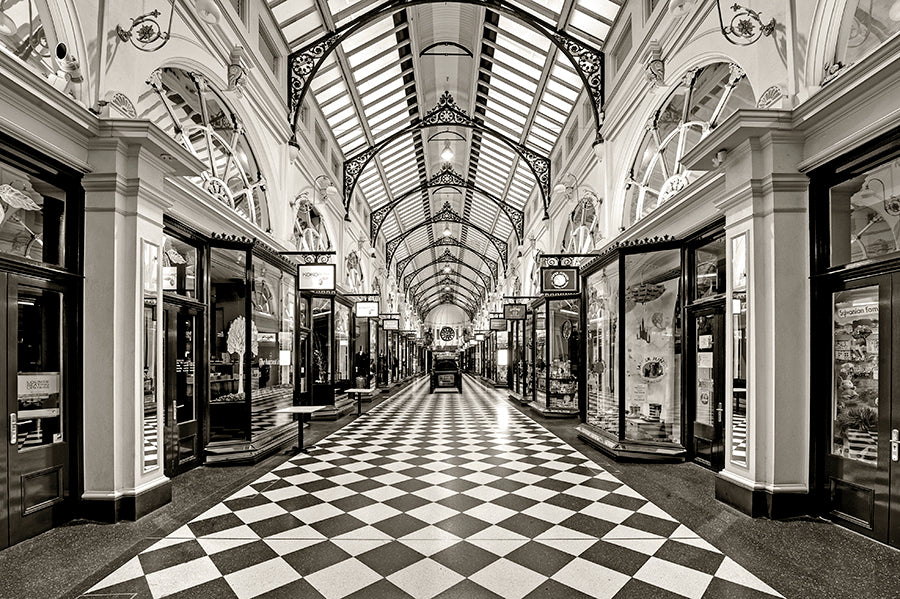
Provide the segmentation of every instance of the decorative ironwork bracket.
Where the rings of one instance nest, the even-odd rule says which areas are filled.
[[[441,222],[451,222],[464,224],[485,236],[497,249],[504,268],[508,262],[508,243],[463,217],[453,210],[449,202],[445,202],[442,209],[424,221],[408,229],[399,235],[387,241],[385,247],[385,264],[389,267],[397,249],[404,239],[417,230],[428,225]]]
[[[442,237],[431,244],[399,260],[396,266],[396,280],[400,281],[406,268],[416,257],[422,253],[438,247],[460,247],[480,258],[488,267],[493,278],[493,282],[497,280],[499,271],[498,263],[494,260],[466,245],[452,237]],[[492,285],[492,281],[488,279],[484,279],[484,273],[468,264],[465,264],[478,273],[485,281],[485,286],[489,289]]]
[[[469,267],[484,281],[486,288],[490,288],[491,284],[490,279],[482,271],[474,269],[464,261],[451,253],[449,249],[446,249],[443,254],[433,261],[419,268],[403,278],[403,288],[408,289],[411,282],[416,276],[428,268],[438,264],[457,264]]]
[[[443,277],[435,286],[445,286],[447,285],[456,286],[460,284],[451,277],[456,276],[464,280],[468,283],[472,285],[477,293],[472,294],[476,299],[480,301],[484,299],[486,293],[486,289],[481,283],[470,278],[460,273],[453,273],[451,276],[444,273],[436,273],[424,278],[420,281],[412,286],[409,291],[412,295],[417,295],[425,283],[437,278]]]
[[[524,237],[524,212],[510,205],[488,191],[467,180],[457,173],[449,163],[442,167],[441,171],[433,176],[424,184],[403,194],[392,202],[372,211],[370,215],[370,239],[374,241],[378,237],[384,222],[389,214],[408,198],[432,188],[449,187],[457,187],[472,190],[486,197],[496,204],[506,215],[513,226],[513,230],[520,244]]]

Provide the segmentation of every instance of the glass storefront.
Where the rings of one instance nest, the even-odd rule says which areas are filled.
[[[566,416],[578,414],[578,406],[581,344],[581,300],[577,297],[561,297],[536,300],[532,305],[534,334],[533,368],[534,406],[542,412]]]

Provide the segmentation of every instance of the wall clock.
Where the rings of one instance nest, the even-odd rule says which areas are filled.
[[[455,333],[453,327],[443,327],[440,331],[439,335],[442,340],[446,342],[452,341],[455,336]]]

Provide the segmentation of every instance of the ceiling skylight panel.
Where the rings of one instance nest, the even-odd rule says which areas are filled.
[[[522,119],[523,125],[530,110],[529,105],[524,102],[518,97],[512,97],[497,90],[491,89],[485,103],[486,106],[498,111],[504,116],[512,120]]]
[[[555,22],[558,21],[564,0],[542,0],[539,2],[535,0],[515,0],[515,4],[520,6],[524,10],[544,19],[550,19]]]
[[[350,103],[348,98],[339,103],[336,103],[331,106],[332,110],[329,114],[326,114],[326,118],[330,124],[337,124],[342,122],[355,114],[355,107]]]
[[[370,128],[376,140],[383,139],[393,128],[394,130],[399,123],[408,123],[411,118],[408,107],[405,109],[400,111],[395,115],[389,118],[386,118],[378,122],[374,122],[370,123]]]
[[[495,112],[486,113],[485,119],[486,123],[497,129],[507,137],[517,140],[523,132],[522,129],[522,125],[508,120],[499,115]]]
[[[358,67],[353,69],[353,75],[355,80],[361,80],[377,72],[381,69],[392,64],[400,62],[400,55],[398,50],[399,46],[386,49],[382,54],[378,55],[373,59]],[[402,45],[409,43],[405,42]]]
[[[567,104],[564,111],[562,106],[552,106],[545,101],[542,101],[538,108],[538,112],[537,113],[558,124],[563,125],[571,112],[571,105]]]
[[[393,38],[391,35],[386,35],[394,28],[392,19],[379,19],[367,25],[344,40],[341,45],[349,57],[349,55],[355,53],[358,49],[380,40],[386,37]]]
[[[371,75],[366,79],[355,77],[357,84],[357,88],[362,97],[370,93],[380,93],[382,87],[387,81],[399,79],[402,75],[402,70],[399,63],[388,66],[380,72]]]
[[[346,155],[350,155],[355,152],[364,141],[362,129],[361,128],[354,129],[349,129],[337,135],[336,136],[337,142]]]
[[[537,82],[526,78],[514,72],[497,62],[494,62],[490,72],[504,78],[504,79],[521,88],[520,93],[525,93],[532,96],[536,94],[537,90]]]
[[[529,147],[543,152],[548,155],[554,145],[550,142],[534,134],[534,128],[529,130],[529,134],[524,143]]]
[[[369,122],[373,126],[384,127],[384,124],[390,122],[389,127],[397,123],[396,118],[402,114],[405,118],[409,118],[409,107],[406,95],[401,93],[399,99],[392,104],[379,110],[371,110],[363,108]]]
[[[565,64],[564,64],[558,58],[551,71],[551,76],[561,81],[561,82],[578,91],[584,86],[579,76]]]
[[[541,68],[538,64],[527,61],[516,55],[509,52],[502,48],[495,48],[493,56],[493,60],[519,73],[523,76],[532,81],[532,84],[536,84],[541,75]]]
[[[580,87],[576,89],[562,83],[562,82],[551,77],[547,82],[546,91],[551,93],[556,97],[556,101],[565,101],[574,104],[579,94]],[[553,97],[548,97],[545,92],[546,101],[555,103]]]
[[[562,126],[546,119],[546,118],[539,114],[535,116],[534,123],[554,133],[554,138],[558,138],[558,137],[561,132]]]
[[[494,97],[488,96],[484,103],[487,115],[495,114],[507,120],[516,124],[520,128],[524,125],[527,118],[527,113],[520,112],[502,102]]]
[[[484,136],[482,143],[482,151],[489,150],[498,154],[506,158],[511,161],[515,152],[507,145],[494,136]]]
[[[408,108],[407,104],[405,100],[406,96],[403,89],[401,89],[389,95],[370,105],[364,105],[364,111],[368,119],[372,117],[370,116],[376,115],[383,110],[387,108],[394,107],[395,109],[399,106],[403,108]]]
[[[609,23],[613,22],[617,16],[620,9],[620,2],[615,2],[611,0],[577,0],[576,5],[578,10],[592,13],[598,17],[605,20]]]
[[[404,169],[389,174],[388,178],[391,189],[395,196],[399,196],[417,186],[417,172],[414,167],[412,170]]]
[[[301,18],[280,26],[287,41],[292,44],[295,40],[302,40],[320,35],[324,32],[324,25],[319,15],[315,11]],[[285,12],[294,13],[292,9]],[[283,23],[283,19],[277,19]],[[303,45],[302,41],[298,45]]]
[[[329,12],[334,16],[335,25],[339,26],[345,22],[353,19],[359,14],[365,11],[375,1],[371,0],[327,0]]]

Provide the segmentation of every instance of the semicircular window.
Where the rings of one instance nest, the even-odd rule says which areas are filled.
[[[56,72],[59,68],[55,61],[55,48],[59,41],[52,23],[50,6],[47,0],[0,0],[0,45],[4,46],[18,58],[36,68],[41,75],[53,81]]]
[[[140,100],[142,117],[149,119],[174,136],[177,141],[208,166],[199,177],[190,177],[194,182],[231,209],[266,231],[270,230],[265,184],[239,118],[228,106],[221,94],[200,74],[167,67],[155,70],[147,81],[152,90],[143,95]]]
[[[571,214],[562,241],[562,253],[569,253],[584,254],[594,249],[601,238],[598,228],[599,206],[600,201],[592,191],[584,190]]]
[[[652,117],[631,167],[626,188],[625,207],[622,224],[624,228],[640,220],[693,182],[701,173],[684,169],[683,158],[694,146],[719,124],[740,108],[755,106],[755,96],[743,70],[733,63],[715,63],[705,67],[689,70]]]
[[[838,67],[853,64],[863,58],[900,31],[900,4],[895,0],[848,0],[844,9],[837,44],[835,63]]]

